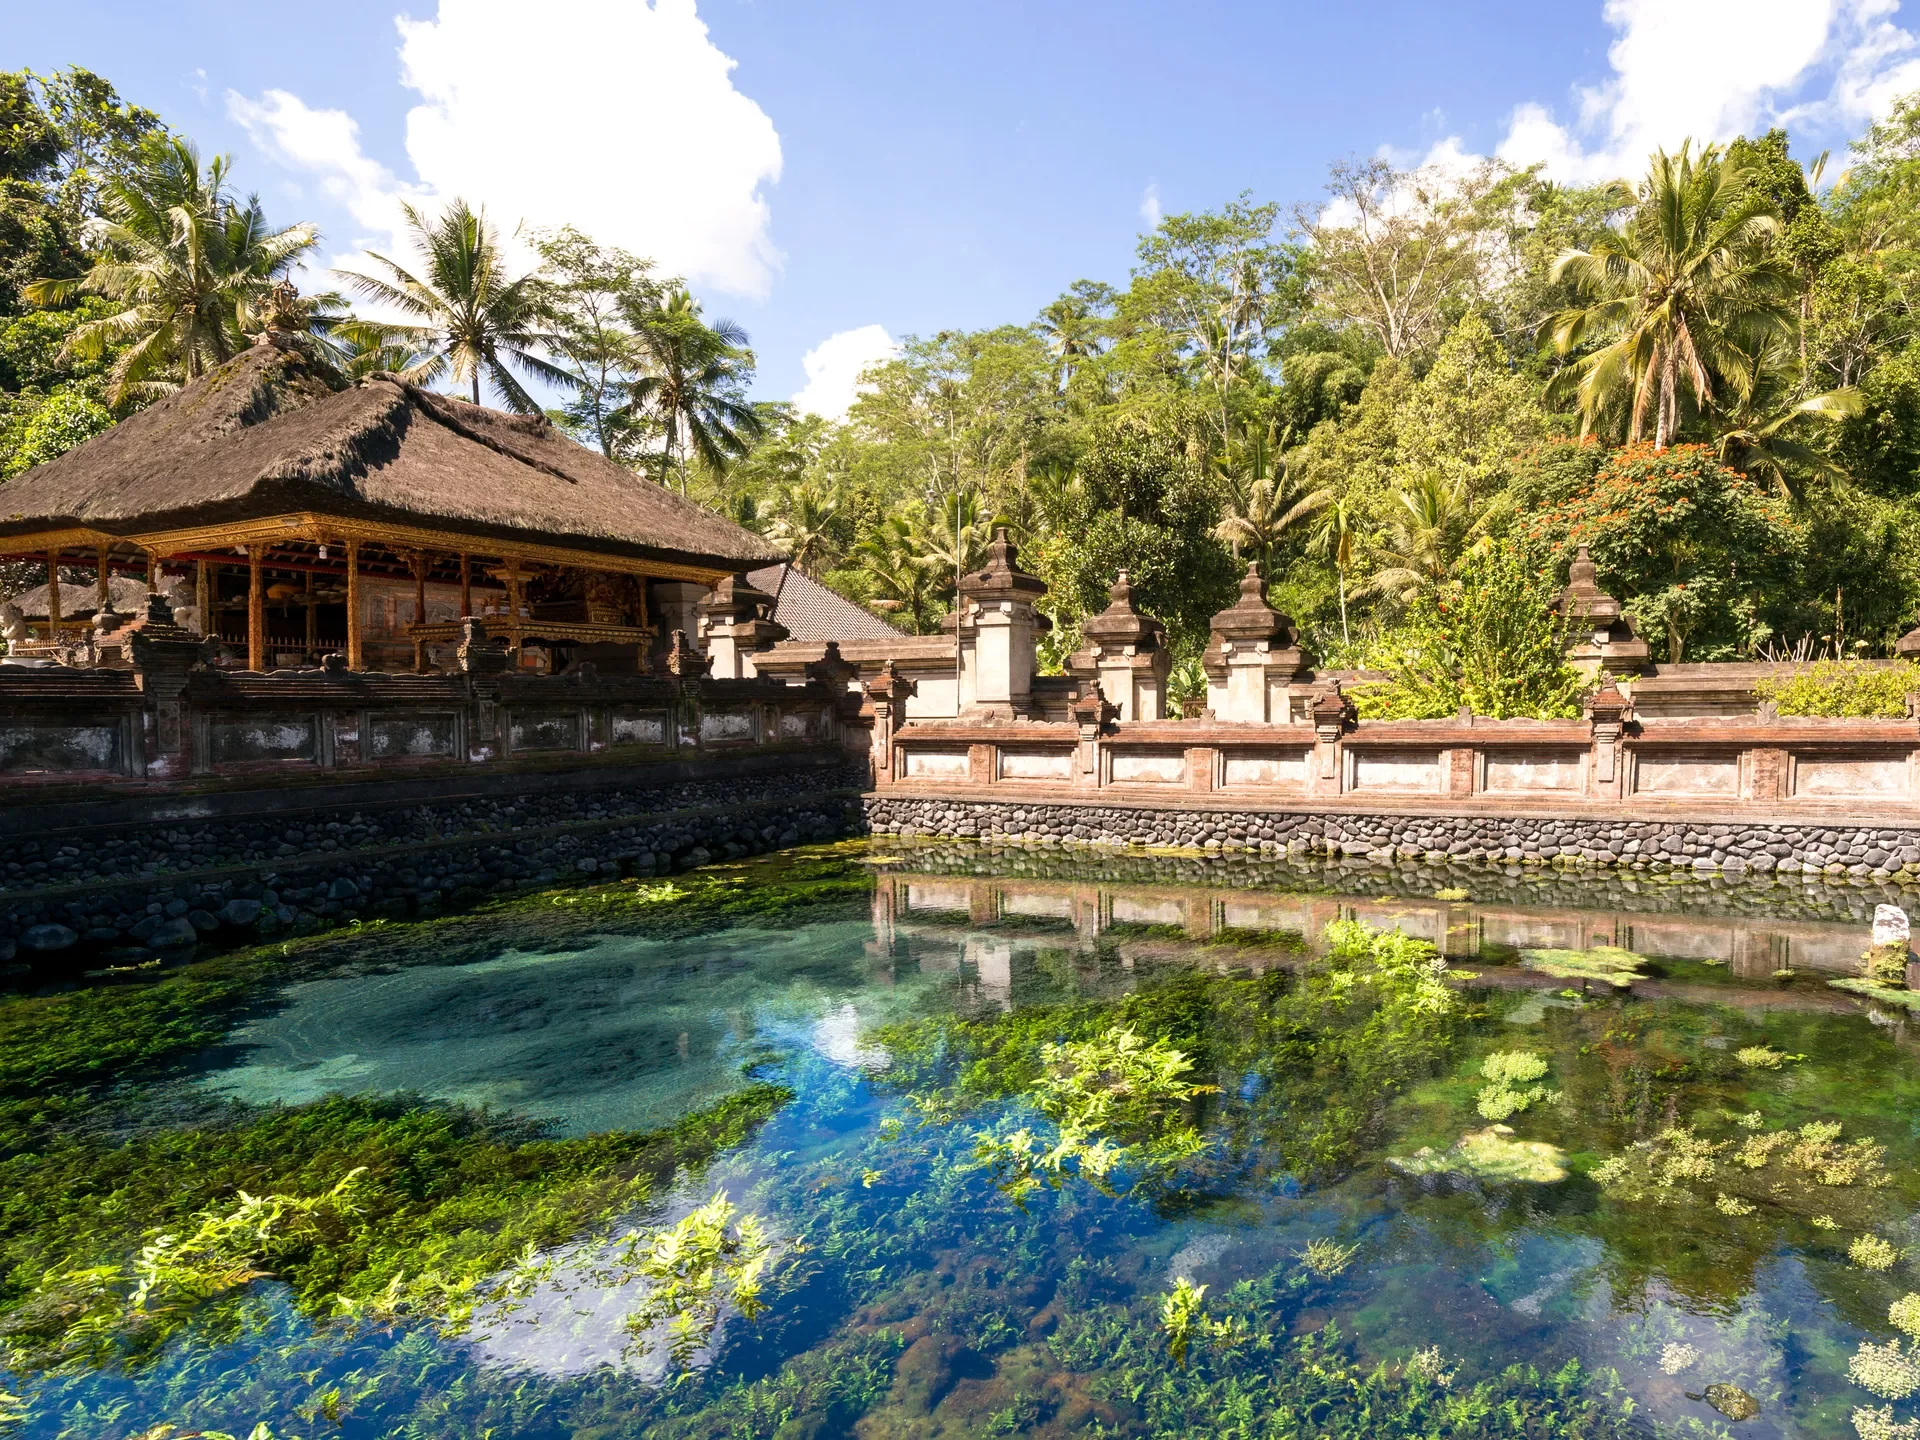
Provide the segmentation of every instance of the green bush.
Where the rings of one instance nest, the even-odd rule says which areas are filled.
[[[1492,718],[1571,718],[1579,715],[1584,678],[1566,662],[1564,626],[1547,611],[1554,592],[1549,577],[1532,569],[1511,544],[1487,542],[1463,555],[1451,579],[1413,602],[1402,624],[1385,633],[1367,656],[1369,667],[1387,672],[1388,680],[1354,690],[1359,715],[1372,719],[1438,719],[1452,717],[1465,705],[1476,715]]]
[[[1764,679],[1754,686],[1759,699],[1773,701],[1782,716],[1902,719],[1907,715],[1906,695],[1920,689],[1920,665],[1905,661],[1890,665],[1831,660],[1818,662],[1785,678]]]

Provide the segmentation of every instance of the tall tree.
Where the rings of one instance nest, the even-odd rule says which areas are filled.
[[[184,139],[156,133],[141,144],[138,167],[105,183],[100,199],[102,217],[92,229],[102,253],[86,275],[76,280],[48,279],[27,287],[28,298],[39,304],[61,304],[82,293],[102,295],[122,308],[75,328],[66,346],[84,360],[116,342],[126,345],[110,373],[116,402],[135,387],[158,388],[195,379],[245,346],[245,325],[252,308],[263,305],[275,282],[318,242],[318,230],[306,222],[275,230],[269,225],[256,195],[239,202],[229,190],[227,157],[216,157],[203,168],[197,148]]]
[[[512,371],[517,370],[560,387],[573,387],[575,377],[537,352],[558,349],[545,292],[534,274],[509,279],[497,235],[483,214],[456,197],[437,217],[427,217],[409,203],[401,206],[421,261],[418,276],[386,255],[368,252],[385,273],[383,277],[342,270],[341,276],[366,299],[413,317],[415,321],[384,326],[390,339],[415,346],[427,359],[418,370],[428,383],[447,377],[468,388],[470,401],[479,405],[483,377],[514,412],[538,413],[540,407]]]
[[[622,432],[613,417],[620,406],[623,387],[632,378],[635,359],[634,335],[623,318],[631,309],[651,309],[666,291],[652,275],[653,262],[621,249],[601,246],[570,225],[538,234],[535,245],[543,260],[543,280],[557,359],[572,377],[573,396],[562,412],[577,432],[612,459]]]
[[[622,303],[622,313],[632,331],[638,374],[624,384],[626,402],[614,415],[623,422],[650,421],[659,426],[664,440],[659,458],[662,484],[670,467],[677,473],[682,494],[686,493],[688,458],[693,457],[720,475],[765,431],[765,420],[746,398],[746,389],[755,365],[744,329],[724,318],[709,325],[689,291],[680,287],[658,303],[636,296]]]
[[[1782,227],[1775,202],[1763,188],[1751,186],[1714,145],[1695,152],[1685,143],[1677,154],[1657,151],[1624,228],[1584,250],[1569,250],[1554,263],[1554,277],[1570,280],[1587,303],[1553,317],[1549,339],[1562,357],[1598,340],[1600,348],[1578,356],[1558,374],[1549,393],[1574,397],[1587,430],[1624,407],[1628,443],[1640,441],[1651,417],[1655,448],[1668,447],[1679,434],[1683,390],[1702,411],[1714,402],[1719,384],[1751,384],[1751,358],[1773,337],[1792,333],[1797,298],[1792,271],[1771,241]]]
[[[1314,307],[1336,324],[1364,326],[1388,356],[1403,359],[1421,354],[1437,341],[1462,301],[1481,288],[1483,257],[1479,239],[1491,216],[1510,203],[1515,177],[1507,167],[1492,162],[1461,178],[1431,170],[1406,172],[1376,158],[1333,165],[1328,187],[1330,203],[1296,209],[1296,227],[1313,242],[1305,264]]]

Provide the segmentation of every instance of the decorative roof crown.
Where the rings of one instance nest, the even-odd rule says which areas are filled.
[[[1571,566],[1569,584],[1562,590],[1556,602],[1562,613],[1570,619],[1586,620],[1599,626],[1609,624],[1623,614],[1620,602],[1602,590],[1597,581],[1597,567],[1591,559],[1588,547],[1583,544],[1577,548],[1576,557]]]
[[[1143,651],[1164,647],[1167,632],[1161,621],[1137,612],[1132,603],[1132,589],[1126,571],[1122,568],[1110,590],[1110,604],[1104,611],[1084,622],[1083,633],[1089,641],[1105,646],[1118,647],[1130,646]]]
[[[1266,642],[1283,647],[1294,641],[1294,626],[1290,617],[1274,609],[1265,598],[1265,582],[1257,562],[1250,562],[1239,586],[1239,596],[1235,603],[1212,618],[1210,628],[1214,636],[1241,644]]]
[[[967,573],[959,582],[960,595],[978,598],[1010,598],[1016,595],[1039,596],[1048,592],[1045,582],[1017,567],[1018,547],[1011,541],[1006,527],[1000,526],[994,529],[986,564],[979,570]]]

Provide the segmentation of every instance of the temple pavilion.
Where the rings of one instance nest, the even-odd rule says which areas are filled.
[[[524,669],[548,671],[590,659],[606,673],[634,673],[674,628],[695,632],[694,605],[721,579],[783,558],[767,541],[575,443],[543,417],[505,414],[380,375],[349,385],[295,338],[269,334],[242,355],[70,452],[0,485],[0,558],[44,565],[47,581],[27,625],[49,648],[119,624],[116,577],[133,577],[173,599],[177,619],[222,642],[227,662],[258,670],[316,664],[325,653],[344,652],[349,669],[426,670],[448,660],[467,616]],[[93,579],[94,604],[69,611],[74,583]]]

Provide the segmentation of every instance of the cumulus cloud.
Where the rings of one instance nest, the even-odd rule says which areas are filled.
[[[836,421],[844,419],[859,391],[859,377],[864,370],[893,357],[899,348],[882,325],[871,324],[832,335],[802,357],[807,384],[791,398],[796,410]]]
[[[1675,148],[1684,140],[1719,142],[1781,124],[1832,132],[1849,132],[1886,113],[1895,97],[1920,87],[1920,39],[1894,22],[1899,0],[1606,0],[1602,14],[1617,36],[1607,52],[1612,74],[1599,85],[1578,88],[1565,108],[1532,101],[1515,107],[1495,154],[1517,165],[1542,162],[1549,176],[1566,183],[1588,183],[1643,174],[1647,157],[1656,147]],[[1451,136],[1433,147],[1425,161],[1448,169],[1476,160]]]
[[[535,25],[512,0],[441,0],[434,19],[397,18],[402,83],[421,97],[406,118],[406,152],[417,179],[401,178],[363,152],[356,121],[343,111],[316,109],[286,91],[228,98],[230,112],[267,155],[316,180],[362,227],[356,246],[391,247],[401,198],[431,205],[457,195],[485,206],[504,230],[571,223],[603,242],[651,256],[662,268],[718,290],[756,298],[766,294],[780,265],[765,188],[780,178],[780,139],[768,115],[732,85],[734,62],[713,44],[692,0],[549,0]],[[697,143],[681,145],[687,115],[701,116]]]

